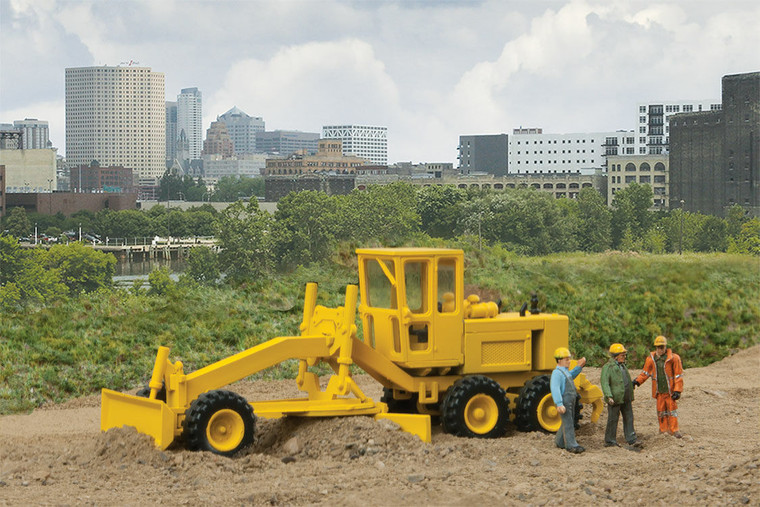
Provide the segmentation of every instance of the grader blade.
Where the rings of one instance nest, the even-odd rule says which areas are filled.
[[[101,402],[101,431],[106,431],[111,428],[126,426],[134,427],[139,432],[151,436],[156,446],[163,450],[167,448],[174,440],[174,431],[176,419],[176,415],[163,401],[134,396],[107,389],[102,389]]]
[[[418,414],[412,414],[390,413],[386,412],[377,414],[373,417],[377,420],[386,419],[394,422],[399,425],[402,430],[408,433],[415,435],[420,438],[423,442],[430,443],[432,439],[431,420],[430,415]]]

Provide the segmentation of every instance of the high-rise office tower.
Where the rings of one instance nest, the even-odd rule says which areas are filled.
[[[239,154],[246,153],[257,153],[256,136],[258,132],[264,132],[265,128],[265,123],[261,117],[252,117],[236,107],[234,107],[218,117],[217,121],[223,122],[226,126],[234,146],[235,153]]]
[[[257,151],[263,153],[279,154],[283,156],[288,156],[297,151],[306,150],[307,153],[316,153],[320,136],[319,133],[304,132],[298,131],[277,130],[273,131],[262,131],[257,133]]]
[[[225,123],[220,121],[212,122],[208,130],[202,153],[204,155],[218,155],[224,157],[232,157],[234,153],[234,147]]]
[[[369,160],[371,164],[382,165],[387,165],[387,127],[351,125],[337,125],[335,126],[323,126],[322,137],[326,139],[341,139],[343,143],[343,154],[348,155],[352,154]]]
[[[87,165],[96,160],[103,166],[121,166],[134,169],[143,184],[154,184],[165,172],[165,107],[164,74],[155,72],[146,67],[102,67],[67,68],[65,72],[66,144],[66,157],[70,166]]]
[[[43,149],[50,148],[49,141],[49,129],[48,122],[35,119],[27,118],[28,119],[14,121],[13,126],[21,132],[22,149]]]
[[[177,118],[177,102],[166,101],[166,153],[167,167],[171,164],[177,156],[177,143],[178,139]]]
[[[202,93],[196,88],[186,88],[181,90],[177,98],[177,126],[178,132],[185,131],[189,145],[189,153],[190,159],[199,159],[201,154],[203,141],[202,118]]]

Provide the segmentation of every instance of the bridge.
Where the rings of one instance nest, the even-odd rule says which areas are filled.
[[[111,253],[123,262],[139,262],[153,259],[158,260],[181,259],[187,256],[191,248],[206,247],[216,251],[220,250],[214,237],[201,237],[179,238],[172,237],[164,238],[156,237],[118,238],[106,238],[105,242],[82,240],[83,244],[96,250]],[[49,248],[57,243],[37,242],[21,242],[21,248]]]

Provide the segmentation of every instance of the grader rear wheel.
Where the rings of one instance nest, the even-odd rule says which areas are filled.
[[[183,434],[190,450],[204,450],[226,456],[231,456],[241,449],[249,445],[253,442],[255,419],[251,405],[242,397],[229,391],[221,390],[216,390],[201,394],[191,405],[187,412],[183,425]]]
[[[449,389],[442,406],[442,420],[444,431],[459,436],[486,438],[495,438],[503,436],[506,431],[509,418],[509,409],[505,391],[493,380],[480,374],[461,378]]]
[[[561,425],[561,416],[557,410],[552,398],[549,375],[540,375],[529,380],[521,390],[516,402],[515,417],[515,422],[519,431],[537,431],[554,432],[558,431]],[[575,408],[575,426],[577,429],[580,416],[581,404],[576,399]]]

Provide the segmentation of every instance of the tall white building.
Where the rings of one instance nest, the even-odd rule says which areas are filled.
[[[14,127],[20,131],[22,135],[22,149],[46,149],[51,147],[49,144],[49,127],[48,122],[30,118],[22,120],[17,120],[13,122]]]
[[[567,173],[594,174],[597,170],[606,168],[606,155],[633,154],[635,144],[634,133],[624,131],[592,133],[544,134],[541,129],[515,129],[508,140],[508,173],[533,173],[542,174]]]
[[[343,143],[343,155],[355,155],[369,160],[371,164],[380,165],[387,165],[387,127],[351,125],[340,125],[338,126],[323,126],[322,133],[322,137],[326,139],[341,139]]]
[[[257,132],[265,132],[265,121],[260,117],[252,117],[236,107],[234,107],[218,117],[217,121],[223,122],[226,126],[234,146],[234,152],[237,154],[257,152]]]
[[[66,142],[66,156],[69,166],[86,165],[96,159],[101,166],[122,166],[133,169],[139,176],[141,184],[153,185],[165,172],[165,107],[164,74],[155,72],[146,67],[102,67],[67,68],[65,72]]]
[[[669,128],[668,119],[672,114],[705,111],[712,111],[721,110],[722,105],[720,100],[705,100],[695,101],[681,100],[679,101],[664,101],[645,103],[639,103],[637,107],[637,119],[636,154],[644,155],[665,154],[669,153]]]
[[[196,88],[184,88],[177,97],[177,127],[178,135],[184,129],[188,142],[190,159],[200,159],[203,146],[202,111],[202,93]]]

